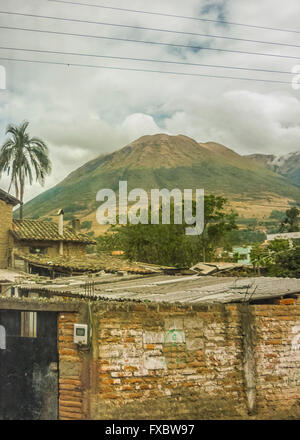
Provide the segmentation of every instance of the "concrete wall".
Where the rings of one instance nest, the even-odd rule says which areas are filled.
[[[8,204],[2,200],[0,200],[0,269],[8,268],[9,250],[9,244],[8,246],[9,235],[8,231],[12,228],[12,205]]]
[[[87,321],[88,314],[84,317],[74,313],[62,313],[59,320],[60,396],[60,417],[64,419],[88,418],[93,419],[178,419],[275,418],[300,417],[300,303],[285,305],[219,305],[186,307],[135,303],[100,302],[92,304],[92,320],[93,336],[91,350],[81,350],[73,342],[73,323]]]
[[[59,248],[59,244],[55,242],[41,241],[35,241],[17,240],[13,238],[12,237],[11,245],[14,249],[21,252],[26,254],[30,253],[30,248],[38,248],[47,247],[47,255],[52,256],[54,256],[53,257],[58,255]]]
[[[84,243],[68,242],[64,244],[64,251],[66,255],[71,256],[77,257],[78,256],[84,256],[86,253],[86,246]]]

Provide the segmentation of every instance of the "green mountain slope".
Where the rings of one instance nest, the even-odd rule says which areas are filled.
[[[290,184],[285,178],[278,175],[272,171],[248,158],[241,156],[224,146],[212,142],[200,143],[184,135],[171,136],[164,134],[150,136],[144,136],[121,149],[109,155],[103,155],[87,163],[73,172],[59,184],[38,196],[26,204],[24,208],[24,215],[30,217],[45,217],[53,215],[60,207],[64,208],[67,217],[75,213],[80,217],[84,217],[96,210],[99,204],[96,200],[96,193],[103,188],[110,188],[117,191],[120,180],[127,180],[129,190],[133,188],[142,188],[146,190],[153,188],[193,188],[204,188],[206,193],[223,194],[230,199],[245,200],[261,198],[265,193],[300,201],[300,189]]]
[[[300,151],[296,151],[285,155],[279,156],[258,154],[254,154],[245,156],[263,165],[267,168],[283,176],[291,183],[300,187]]]

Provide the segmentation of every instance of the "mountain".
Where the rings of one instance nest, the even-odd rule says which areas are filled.
[[[24,215],[30,217],[52,217],[60,207],[64,208],[66,219],[70,219],[74,214],[82,219],[91,221],[95,224],[95,211],[100,204],[96,200],[96,193],[103,188],[109,188],[117,191],[120,180],[128,180],[128,189],[141,188],[148,190],[152,188],[182,188],[204,188],[206,194],[211,193],[224,195],[232,201],[233,206],[244,202],[243,209],[248,212],[252,209],[255,214],[255,204],[265,204],[270,208],[272,203],[283,203],[288,207],[288,201],[300,201],[300,189],[292,185],[283,177],[250,158],[241,156],[232,150],[220,144],[212,142],[200,143],[184,135],[172,136],[165,134],[159,134],[150,136],[143,136],[123,148],[108,155],[101,155],[74,171],[56,186],[46,191],[27,203],[24,207]]]
[[[272,155],[257,154],[253,154],[246,156],[251,159],[277,173],[283,176],[293,184],[300,187],[300,151],[296,151],[285,155],[278,156]]]

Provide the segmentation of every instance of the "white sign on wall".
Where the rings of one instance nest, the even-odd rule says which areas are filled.
[[[297,325],[292,328],[292,333],[296,333],[292,340],[292,350],[300,350],[300,325]]]

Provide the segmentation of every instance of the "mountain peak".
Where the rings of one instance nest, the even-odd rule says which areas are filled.
[[[300,200],[300,189],[290,184],[288,180],[263,166],[257,166],[256,162],[249,158],[241,156],[225,146],[212,141],[201,143],[183,134],[171,135],[164,133],[158,133],[153,135],[142,136],[119,150],[92,160],[76,170],[59,184],[27,203],[24,209],[25,215],[44,216],[52,216],[57,210],[57,206],[63,206],[65,211],[69,218],[73,215],[96,222],[95,211],[98,206],[96,195],[100,189],[109,188],[117,192],[119,187],[119,180],[127,180],[129,189],[142,188],[148,191],[154,188],[180,189],[191,188],[204,188],[206,194],[211,193],[224,196],[232,200],[246,200],[247,206],[250,200],[265,199],[271,195],[276,199],[295,200]]]
[[[144,135],[127,145],[131,145],[134,144],[142,145],[146,143],[149,144],[154,144],[157,142],[169,142],[167,143],[175,142],[181,140],[186,141],[190,141],[194,143],[196,142],[195,140],[185,135],[181,134],[175,135],[171,135],[167,133],[155,133],[157,134],[149,135]]]
[[[246,157],[251,159],[257,163],[285,177],[292,183],[300,187],[300,151],[293,151],[295,152],[288,153],[284,155],[278,156],[268,154],[253,154],[246,156]]]

